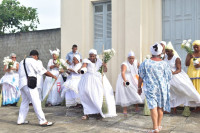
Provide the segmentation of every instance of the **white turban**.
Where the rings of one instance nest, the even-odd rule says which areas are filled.
[[[80,63],[80,55],[79,54],[75,54],[74,56]]]
[[[176,52],[171,42],[168,42],[165,48],[166,49],[172,50],[175,56],[179,57],[178,53]]]
[[[128,57],[133,56],[135,56],[134,52],[132,51],[131,50],[128,54]]]
[[[90,49],[89,54],[93,54],[97,55],[97,51],[94,49]]]
[[[10,56],[11,57],[16,57],[16,54],[15,53],[11,53]]]
[[[60,51],[57,47],[57,49],[53,51],[51,50],[49,50],[51,55],[55,54],[55,55],[59,56]]]
[[[152,55],[160,55],[162,53],[163,47],[160,45],[162,44],[156,43],[155,44],[151,46],[150,50]]]
[[[165,41],[161,41],[160,44],[164,44],[162,45],[166,46],[166,42]]]

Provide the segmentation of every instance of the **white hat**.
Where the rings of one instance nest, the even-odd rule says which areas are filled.
[[[173,46],[171,42],[168,42],[165,48],[166,49],[172,50],[175,56],[179,57],[178,53],[176,51]]]
[[[16,57],[16,54],[15,53],[11,53],[10,56],[11,57]]]
[[[160,45],[162,44],[156,43],[155,44],[151,46],[150,50],[153,56],[154,55],[160,55],[162,53],[163,47]]]
[[[94,49],[90,49],[89,54],[93,54],[97,55],[97,51]]]
[[[162,45],[166,46],[166,42],[165,41],[161,41],[160,44],[164,44]]]
[[[80,55],[78,54],[74,54],[74,56],[80,63]]]
[[[49,50],[51,55],[55,54],[55,55],[59,56],[60,51],[57,47],[57,49],[53,51],[51,50]]]
[[[128,53],[128,57],[133,56],[135,56],[134,52],[132,50]]]

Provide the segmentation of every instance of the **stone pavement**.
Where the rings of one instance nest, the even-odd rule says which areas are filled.
[[[31,106],[27,119],[31,123],[27,125],[19,125],[21,126],[16,125],[18,115],[19,107],[0,107],[0,133],[80,133],[84,132],[91,133],[143,133],[151,129],[152,125],[150,116],[143,116],[142,111],[138,113],[133,112],[133,107],[129,107],[129,113],[126,119],[121,112],[123,110],[119,107],[117,107],[118,116],[113,118],[106,118],[102,120],[97,120],[93,118],[85,121],[81,120],[82,113],[82,109],[68,109],[62,106],[57,106],[53,107],[48,107],[44,108],[44,110],[47,120],[55,122],[55,124],[51,127],[42,127],[38,126],[38,122],[36,116],[32,107]],[[178,110],[178,115],[165,115],[163,121],[163,129],[160,133],[200,133],[200,113],[198,114],[192,113],[190,117],[185,117],[181,116],[182,110]]]

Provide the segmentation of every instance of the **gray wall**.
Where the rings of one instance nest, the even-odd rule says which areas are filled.
[[[61,33],[60,28],[56,29],[45,30],[26,32],[22,33],[10,34],[0,36],[0,77],[2,77],[4,73],[3,70],[3,58],[10,55],[10,53],[14,52],[17,56],[17,61],[20,62],[24,57],[26,55],[28,56],[31,50],[35,49],[38,50],[40,55],[39,56],[42,61],[45,68],[46,68],[48,62],[51,57],[49,50],[49,49],[53,50],[57,48],[61,49]]]

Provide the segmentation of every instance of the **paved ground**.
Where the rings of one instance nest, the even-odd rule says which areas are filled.
[[[4,107],[0,108],[0,133],[83,133],[81,132],[93,133],[144,133],[149,130],[152,126],[150,116],[143,116],[142,111],[139,113],[132,112],[133,108],[129,108],[129,113],[127,118],[124,118],[123,114],[121,114],[121,108],[117,107],[118,112],[118,116],[113,118],[108,118],[101,120],[97,120],[93,118],[87,121],[81,120],[82,113],[82,109],[67,109],[62,106],[58,106],[54,107],[48,107],[44,109],[47,120],[57,122],[51,127],[42,127],[38,126],[38,121],[31,106],[27,119],[31,123],[28,125],[24,125],[20,126],[16,125],[16,122],[19,108],[15,107]],[[177,115],[165,115],[163,121],[163,131],[160,133],[200,133],[200,113],[198,114],[192,113],[190,117],[185,117],[181,116],[181,109]]]

